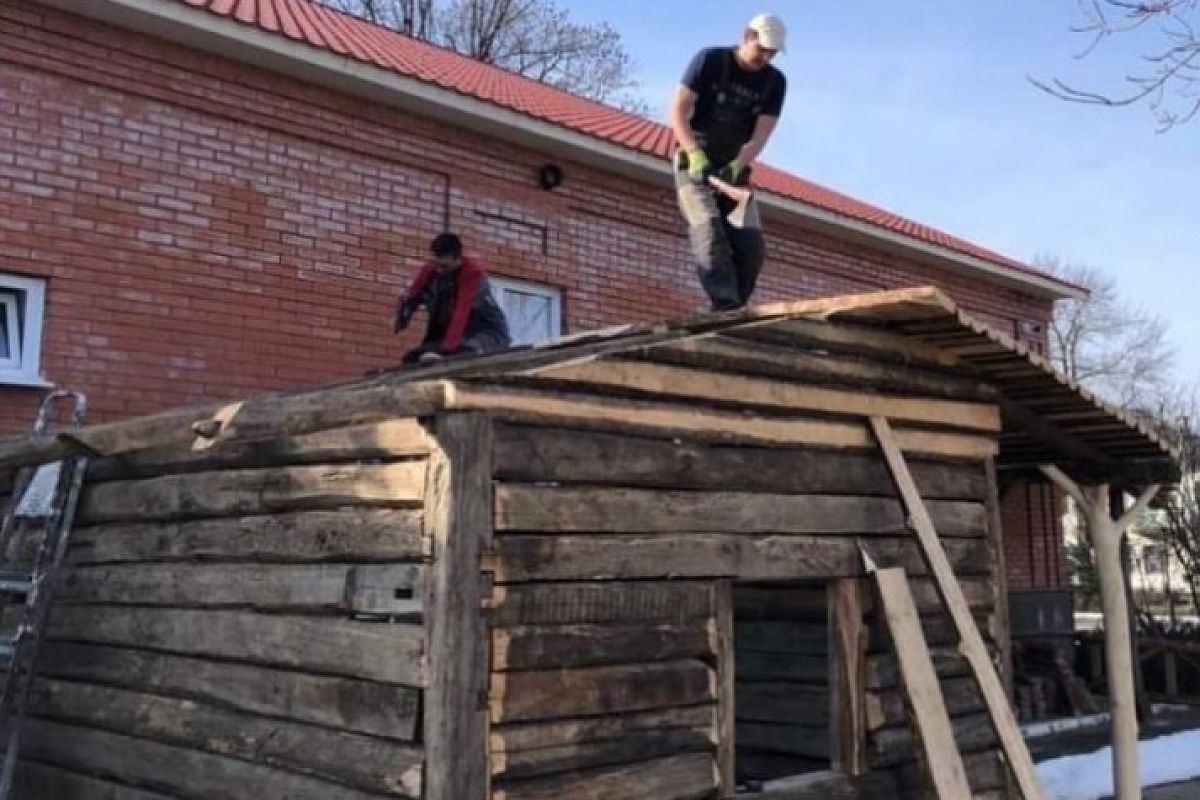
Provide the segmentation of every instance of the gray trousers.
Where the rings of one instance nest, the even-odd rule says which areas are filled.
[[[749,303],[766,253],[757,200],[752,198],[742,226],[734,226],[726,217],[735,204],[721,197],[709,186],[692,182],[686,170],[680,169],[677,155],[675,181],[680,211],[687,225],[691,247],[700,281],[708,296],[714,311],[737,309]]]

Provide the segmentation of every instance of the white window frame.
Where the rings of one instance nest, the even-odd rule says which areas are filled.
[[[561,291],[555,287],[533,282],[503,277],[489,276],[489,281],[495,300],[505,312],[507,317],[508,313],[505,308],[503,295],[506,290],[542,297],[550,301],[551,330],[547,340],[561,336],[563,323],[562,316],[562,304]],[[513,320],[509,318],[510,331],[513,327]],[[538,342],[520,343],[523,344],[538,344],[545,339]],[[515,337],[516,331],[511,330]],[[514,344],[518,344],[514,337]]]
[[[45,280],[4,273],[0,273],[0,304],[7,308],[8,328],[7,332],[13,353],[11,357],[0,360],[0,385],[42,387],[50,385],[40,374],[40,368],[46,285]]]

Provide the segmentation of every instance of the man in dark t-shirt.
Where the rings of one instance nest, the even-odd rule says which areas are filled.
[[[670,105],[670,122],[678,147],[675,157],[676,187],[681,211],[689,227],[689,235],[700,279],[714,310],[729,310],[748,304],[764,259],[764,246],[757,206],[754,199],[744,215],[738,214],[736,224],[726,217],[733,202],[717,195],[707,182],[714,175],[738,187],[749,184],[750,166],[764,148],[780,117],[786,93],[786,77],[769,62],[785,48],[786,29],[780,18],[763,13],[750,21],[739,46],[702,49],[691,61]]]

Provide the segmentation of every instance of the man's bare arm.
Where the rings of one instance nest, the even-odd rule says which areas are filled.
[[[669,121],[676,140],[680,147],[685,151],[692,151],[700,148],[690,125],[690,120],[698,95],[688,87],[681,84],[677,89],[672,99],[669,111]]]
[[[778,122],[778,117],[758,116],[751,139],[743,147],[735,160],[744,167],[753,163],[764,149]]]

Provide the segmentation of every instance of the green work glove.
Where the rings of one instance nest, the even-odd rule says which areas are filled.
[[[704,151],[698,148],[698,149],[687,151],[687,169],[689,177],[694,183],[703,183],[710,166],[710,163]]]
[[[720,177],[732,184],[736,184],[745,170],[745,165],[741,163],[737,158],[725,166],[721,171]]]

